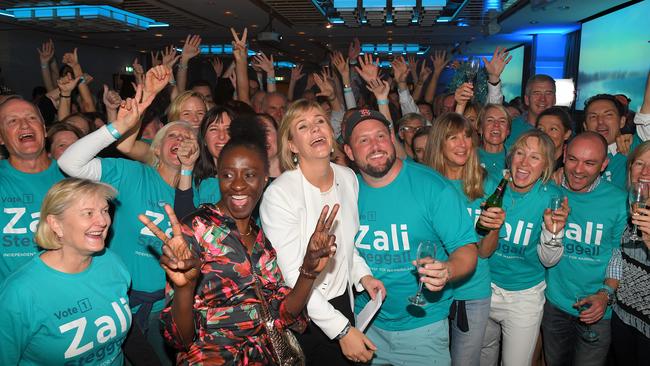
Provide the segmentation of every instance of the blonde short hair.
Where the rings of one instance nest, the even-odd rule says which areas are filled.
[[[73,178],[66,178],[53,185],[48,191],[41,205],[40,217],[35,236],[36,243],[41,247],[47,250],[60,249],[61,245],[59,239],[48,223],[47,216],[60,216],[79,199],[94,195],[99,195],[110,201],[116,197],[117,191],[110,185],[85,179]]]
[[[203,103],[206,107],[207,112],[207,106],[204,97],[200,93],[190,90],[188,90],[178,95],[170,104],[167,116],[167,121],[173,121],[180,120],[181,107],[183,103],[193,97],[199,98]]]
[[[544,158],[544,167],[541,178],[543,183],[548,182],[554,172],[555,164],[555,150],[554,143],[547,134],[539,130],[535,129],[534,130],[530,130],[524,133],[517,139],[508,152],[506,159],[508,167],[511,167],[514,152],[518,149],[523,149],[527,144],[527,140],[530,138],[538,138],[541,153]]]
[[[628,156],[626,165],[627,175],[627,184],[629,188],[632,182],[631,181],[631,168],[633,163],[642,155],[649,151],[650,151],[650,141],[645,141],[636,147]]]
[[[280,124],[279,133],[279,156],[281,165],[283,170],[292,170],[296,169],[298,164],[294,162],[294,155],[289,146],[289,142],[292,138],[291,133],[291,128],[301,115],[312,109],[315,109],[324,116],[327,121],[332,136],[332,141],[334,141],[334,134],[330,124],[329,118],[326,114],[321,106],[317,102],[304,99],[299,99],[291,104],[287,110]]]
[[[169,123],[165,125],[157,132],[152,141],[149,150],[149,159],[148,164],[156,169],[160,163],[159,157],[155,153],[155,149],[159,148],[168,131],[173,127],[177,126],[181,126],[192,134],[195,133],[193,128],[188,122],[182,121],[175,121]]]

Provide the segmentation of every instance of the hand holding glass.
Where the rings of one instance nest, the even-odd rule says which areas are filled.
[[[424,266],[421,260],[427,258],[431,259],[435,262],[436,254],[436,244],[430,241],[422,241],[418,246],[416,266],[416,272],[419,268]],[[422,291],[423,283],[420,278],[419,283],[419,287],[416,295],[409,297],[408,299],[411,304],[418,306],[422,306],[426,304],[426,302],[422,295]],[[420,277],[419,272],[417,277]]]
[[[638,215],[638,208],[646,208],[646,202],[648,198],[648,183],[638,182],[632,184],[629,194],[629,201],[632,215]],[[642,239],[637,233],[637,225],[633,225],[633,229],[629,239],[632,241],[637,241]]]
[[[467,82],[474,84],[475,83],[475,79],[479,71],[480,67],[480,59],[475,57],[470,57],[467,62],[467,67],[466,72]]]
[[[549,205],[549,207],[553,213],[554,212],[560,209],[564,200],[564,197],[560,196],[552,196]],[[552,238],[548,243],[550,245],[555,246],[557,247],[562,245],[562,243],[558,238],[557,240],[556,234],[557,226],[556,228],[556,223],[553,219],[553,222],[552,231],[553,229]]]
[[[598,341],[599,338],[597,333],[592,329],[590,324],[585,324],[585,328],[580,336],[587,342],[592,343]],[[576,304],[588,298],[591,295],[585,294],[577,294],[576,297]],[[580,313],[590,308],[592,304],[588,303],[585,303],[577,307]]]

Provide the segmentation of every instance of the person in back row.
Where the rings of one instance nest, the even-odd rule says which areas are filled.
[[[430,364],[434,360],[444,365],[450,365],[448,316],[452,298],[452,290],[449,282],[460,280],[474,271],[477,259],[476,236],[471,219],[456,189],[440,174],[420,164],[396,158],[394,135],[390,131],[390,123],[380,112],[364,109],[351,113],[344,130],[345,154],[359,166],[359,209],[360,225],[355,244],[359,252],[390,293],[367,331],[367,335],[377,347],[371,364],[416,365]],[[418,243],[431,239],[437,246],[436,263],[427,265],[422,281],[427,281],[429,290],[423,290],[425,304],[421,307],[410,304],[408,298],[418,292],[418,277],[414,275],[413,266],[417,259]],[[365,293],[357,298],[356,311],[360,311],[370,299]]]
[[[555,80],[550,76],[543,74],[538,74],[531,77],[527,82],[525,88],[524,103],[527,107],[527,111],[518,117],[513,119],[509,136],[505,143],[506,149],[510,148],[522,133],[535,128],[538,116],[545,110],[555,105],[556,101],[556,87]]]

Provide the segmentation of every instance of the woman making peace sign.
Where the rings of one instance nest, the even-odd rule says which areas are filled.
[[[300,331],[306,326],[306,319],[302,313],[314,281],[336,250],[335,237],[329,233],[338,210],[336,204],[328,216],[329,207],[324,206],[301,266],[301,274],[293,290],[285,286],[277,264],[275,252],[263,233],[251,218],[251,213],[261,195],[268,177],[269,166],[265,146],[265,135],[260,125],[248,125],[230,129],[231,139],[223,148],[218,163],[221,200],[215,205],[205,205],[179,223],[170,206],[165,206],[173,231],[173,237],[169,238],[144,215],[139,218],[164,244],[160,262],[168,277],[166,306],[161,315],[165,339],[180,350],[177,359],[178,365],[186,365],[208,361],[213,365],[230,364],[263,365],[276,363],[270,340],[260,317],[260,302],[255,288],[260,285],[262,295],[267,303],[276,329],[290,328]]]

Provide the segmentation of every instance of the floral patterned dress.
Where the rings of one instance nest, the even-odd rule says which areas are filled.
[[[173,287],[168,283],[166,289],[166,306],[161,315],[164,338],[180,351],[177,358],[178,365],[269,365],[274,364],[270,340],[261,321],[260,301],[256,295],[255,287],[258,280],[275,321],[275,328],[282,329],[289,327],[294,331],[303,332],[307,324],[306,316],[293,317],[286,309],[284,300],[291,289],[284,285],[283,278],[277,264],[275,251],[260,229],[251,221],[254,230],[259,230],[250,255],[241,241],[234,220],[224,216],[214,205],[202,205],[200,209],[183,220],[183,233],[191,248],[202,261],[201,273],[195,292],[193,310],[195,329],[195,336],[189,348],[185,348],[171,313],[171,308],[174,297]]]

